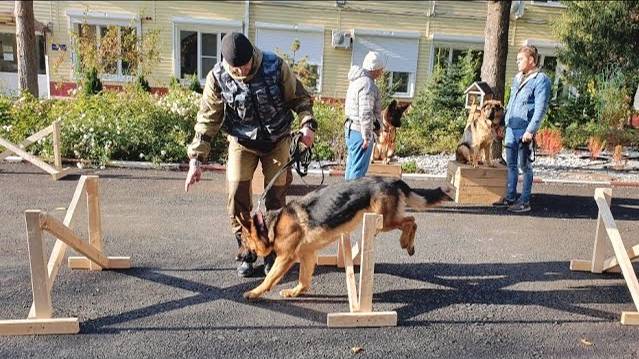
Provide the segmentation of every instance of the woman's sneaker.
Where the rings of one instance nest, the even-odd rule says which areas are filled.
[[[516,201],[511,201],[504,198],[503,198],[498,201],[493,203],[492,205],[495,207],[504,208],[512,206],[515,202]]]
[[[529,203],[526,203],[518,202],[508,207],[508,211],[510,212],[517,213],[523,213],[531,211],[531,207]]]

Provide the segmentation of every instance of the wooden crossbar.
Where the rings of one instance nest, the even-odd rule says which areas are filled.
[[[51,125],[30,136],[17,145],[5,139],[0,137],[0,146],[7,148],[0,155],[0,160],[3,160],[12,154],[15,154],[40,168],[51,175],[54,181],[73,173],[77,173],[78,170],[74,168],[62,168],[61,153],[60,128],[60,121],[54,121]],[[52,135],[54,155],[54,166],[48,164],[38,157],[24,150],[29,146],[48,135]]]
[[[639,257],[639,244],[626,249],[614,219],[610,210],[612,191],[610,188],[596,188],[594,198],[598,208],[598,213],[597,226],[593,251],[593,256],[591,260],[572,260],[570,264],[570,269],[574,271],[588,271],[594,273],[611,272],[620,270],[629,290],[635,307],[638,312],[622,312],[621,319],[621,323],[627,325],[639,325],[639,283],[631,261]],[[605,244],[605,237],[607,237],[612,248],[613,256],[606,258],[606,256],[609,251]]]
[[[375,235],[383,226],[383,216],[367,212],[364,216],[361,243],[361,260],[359,286],[359,294],[355,278],[351,249],[350,236],[345,234],[340,238],[341,246],[343,253],[347,291],[349,302],[349,312],[343,313],[329,313],[327,317],[327,327],[372,327],[397,326],[397,315],[396,311],[374,312],[372,308],[374,265],[374,245]]]
[[[25,210],[33,296],[33,302],[27,319],[21,320],[0,320],[0,335],[64,334],[71,334],[79,332],[79,326],[77,318],[52,318],[53,311],[51,297],[51,290],[65,255],[66,249],[70,247],[86,257],[69,257],[69,266],[73,268],[93,270],[130,268],[131,262],[129,257],[108,257],[104,255],[102,250],[98,176],[81,176],[63,222],[39,210]],[[83,194],[86,194],[89,223],[89,243],[83,241],[71,228],[75,212]],[[57,238],[51,255],[47,263],[44,251],[43,234],[44,230]]]

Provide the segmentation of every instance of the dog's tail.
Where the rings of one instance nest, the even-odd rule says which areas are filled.
[[[420,210],[435,206],[442,202],[448,201],[452,201],[449,188],[444,186],[432,189],[411,189],[404,181],[399,180],[395,182],[406,197],[406,203],[408,208]]]

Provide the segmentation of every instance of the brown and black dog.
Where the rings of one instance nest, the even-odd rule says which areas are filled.
[[[480,162],[489,166],[493,166],[491,151],[493,141],[498,137],[498,133],[503,117],[503,107],[500,101],[496,100],[487,100],[484,103],[478,115],[473,107],[471,109],[461,142],[458,146],[456,152],[456,161],[462,163],[471,164],[476,168]],[[483,153],[484,161],[479,161]]]
[[[382,115],[383,121],[378,139],[373,152],[373,160],[381,160],[384,164],[388,164],[394,155],[396,147],[396,128],[401,127],[401,120],[402,116],[410,104],[402,105],[398,105],[396,100],[392,100],[388,107],[384,110]]]
[[[410,255],[414,254],[416,225],[414,217],[405,215],[405,208],[424,209],[451,200],[448,188],[424,189],[412,189],[402,180],[363,177],[357,180],[338,183],[313,191],[300,199],[291,201],[281,209],[267,212],[262,216],[256,213],[250,218],[238,218],[243,227],[243,244],[259,256],[266,256],[274,251],[277,257],[273,266],[264,280],[259,286],[243,294],[246,299],[256,299],[273,288],[289,270],[296,260],[300,261],[299,284],[293,288],[280,291],[282,297],[296,297],[307,291],[310,287],[315,266],[317,251],[335,241],[343,234],[352,232],[362,221],[364,213],[369,212],[383,215],[383,232],[401,229],[400,244]]]

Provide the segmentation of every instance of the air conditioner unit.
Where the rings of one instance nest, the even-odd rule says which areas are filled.
[[[333,30],[332,33],[332,47],[335,48],[340,48],[347,49],[351,47],[352,43],[352,36],[350,32],[346,31],[339,31]]]

